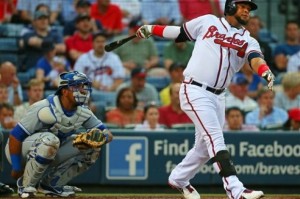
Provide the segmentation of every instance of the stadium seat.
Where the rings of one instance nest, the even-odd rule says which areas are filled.
[[[18,43],[18,39],[16,38],[0,38],[0,51],[5,52],[13,52],[17,53],[19,49]]]
[[[20,62],[19,55],[16,53],[4,53],[0,51],[0,63],[7,61],[11,62],[18,68]]]
[[[102,103],[96,102],[91,103],[94,105],[96,109],[94,115],[95,113],[95,116],[103,122],[105,121],[105,114],[106,112],[105,107]]]
[[[26,87],[27,84],[31,78],[31,76],[27,73],[23,72],[19,72],[18,71],[17,76],[23,88]]]
[[[0,37],[13,37],[17,38],[20,37],[22,29],[24,28],[24,25],[22,24],[14,24],[11,23],[7,24],[1,24],[0,26],[1,34],[0,32]]]
[[[162,90],[164,88],[170,84],[170,78],[168,77],[158,77],[152,76],[154,77],[148,77],[146,78],[146,82],[153,85],[158,91],[158,92]]]
[[[93,90],[91,97],[92,102],[96,102],[101,104],[105,106],[105,107],[114,106],[115,106],[116,101],[116,97],[117,93],[115,92],[111,92],[99,91]]]

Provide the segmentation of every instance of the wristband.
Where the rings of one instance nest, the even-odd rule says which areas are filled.
[[[166,26],[156,25],[154,25],[152,30],[152,34],[160,37],[163,37],[163,32]]]
[[[269,70],[269,67],[265,64],[261,64],[258,69],[258,75],[262,77],[262,75],[264,72]]]
[[[11,154],[11,158],[12,166],[13,170],[17,171],[21,171],[22,170],[21,165],[21,155],[19,154]]]

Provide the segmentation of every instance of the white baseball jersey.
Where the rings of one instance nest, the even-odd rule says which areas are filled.
[[[76,62],[74,68],[74,70],[81,72],[85,74],[89,77],[91,81],[98,81],[104,86],[108,86],[108,87],[112,85],[115,79],[121,78],[125,78],[125,72],[124,68],[120,59],[116,54],[112,52],[106,53],[101,57],[99,58],[94,55],[94,50],[90,50],[90,51],[80,56]]]
[[[189,62],[183,74],[187,78],[191,78],[196,81],[211,87],[218,88],[224,88],[228,86],[234,73],[240,70],[246,61],[250,52],[257,52],[262,54],[258,43],[254,38],[250,37],[250,33],[244,28],[238,29],[232,26],[223,18],[218,18],[213,15],[205,15],[192,20],[184,24],[183,27],[187,35],[191,41],[195,41],[195,46]]]
[[[287,72],[296,72],[300,71],[300,51],[295,54],[289,57],[287,67]]]

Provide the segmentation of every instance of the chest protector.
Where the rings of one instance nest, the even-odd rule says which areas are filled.
[[[67,116],[64,112],[61,106],[58,96],[54,95],[56,96],[50,96],[46,99],[49,101],[49,107],[44,107],[39,113],[39,118],[43,123],[52,125],[49,129],[50,131],[56,135],[61,135],[58,137],[65,137],[72,134],[76,132],[76,130],[80,128],[84,122],[90,118],[93,113],[88,109],[77,105],[77,109],[71,116]],[[65,134],[63,135],[60,134]]]

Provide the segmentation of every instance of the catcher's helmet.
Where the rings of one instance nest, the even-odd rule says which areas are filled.
[[[85,74],[82,73],[77,71],[73,71],[71,72],[65,72],[60,74],[59,77],[58,85],[58,89],[56,92],[56,94],[60,93],[60,90],[63,88],[68,87],[72,87],[73,89],[73,94],[75,98],[75,99],[79,105],[82,105],[87,103],[90,96],[92,90],[91,87],[92,83]],[[82,85],[82,89],[78,87]],[[84,92],[81,91],[84,90]]]
[[[251,0],[226,0],[224,12],[225,16],[226,14],[230,15],[234,15],[235,14],[237,10],[236,3],[248,3],[251,7],[251,11],[257,9],[257,5]]]

